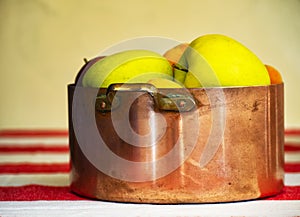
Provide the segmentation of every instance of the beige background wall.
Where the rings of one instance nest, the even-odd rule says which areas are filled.
[[[281,71],[285,81],[286,116],[285,121],[287,127],[300,126],[300,84],[300,0],[194,0],[154,0],[150,1],[140,0],[117,1],[89,0],[0,0],[0,129],[7,128],[67,128],[67,95],[66,88],[67,84],[72,82],[77,72],[82,65],[84,57],[89,58],[93,57],[108,47],[121,41],[143,36],[159,36],[188,42],[201,35],[209,33],[221,33],[232,37],[241,42],[257,54],[263,62],[271,64]]]

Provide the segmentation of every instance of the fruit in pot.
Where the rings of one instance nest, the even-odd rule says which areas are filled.
[[[172,48],[166,51],[163,55],[171,64],[172,65],[173,65],[179,62],[180,59],[186,49],[189,45],[188,43],[181,43]]]
[[[173,67],[173,72],[174,80],[177,82],[184,84],[185,78],[186,78],[187,70],[185,68],[178,64],[175,64]]]
[[[183,88],[183,86],[176,82],[169,79],[161,78],[154,78],[156,79],[152,79],[148,81],[148,83],[153,85],[157,88]]]
[[[88,68],[84,75],[82,82],[83,86],[88,87],[98,87],[107,88],[110,84],[115,83],[147,83],[150,79],[157,78],[168,78],[173,76],[172,68],[168,60],[161,55],[155,52],[147,50],[127,50],[107,56],[104,58],[100,59]]]
[[[269,74],[270,78],[271,84],[279,84],[283,82],[282,77],[280,73],[277,69],[270,65],[265,65]]]
[[[90,60],[88,60],[84,59],[85,63],[77,74],[75,80],[75,84],[82,85],[82,81],[85,74],[88,69],[96,62],[101,59],[105,57],[106,56],[99,56],[94,58],[93,58]]]
[[[184,83],[185,78],[187,70],[181,65],[180,60],[184,52],[189,45],[188,43],[182,43],[166,51],[163,55],[164,57],[168,59],[168,60],[171,64],[173,68],[173,75],[175,80],[181,83]]]
[[[223,35],[215,34],[209,34],[197,38],[191,42],[189,47],[187,48],[182,57],[188,69],[184,84],[188,88],[224,86],[244,86],[267,85],[271,84],[268,72],[265,66],[256,55],[243,45],[232,38]]]

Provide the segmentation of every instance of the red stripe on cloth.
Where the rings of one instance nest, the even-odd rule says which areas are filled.
[[[43,130],[39,129],[35,130],[34,129],[24,130],[17,130],[11,129],[12,130],[7,129],[9,130],[0,130],[0,137],[43,137],[49,137],[64,136],[68,136],[68,130],[56,130],[52,129],[46,130],[48,129]],[[286,129],[285,131],[285,135],[299,135],[300,137],[300,129]]]
[[[66,130],[1,130],[0,133],[0,137],[64,137],[68,136],[68,131]]]
[[[8,187],[0,187],[0,201],[24,201],[45,200],[86,200],[86,199],[75,194],[71,192],[69,187],[57,187],[51,186],[31,185],[26,185],[28,186]]]
[[[15,145],[11,144],[13,145],[0,145],[0,153],[8,153],[31,152],[57,152],[61,153],[61,152],[65,153],[69,152],[69,146],[67,145],[62,145],[44,146],[43,144],[29,145],[29,143],[27,147],[27,145],[17,146],[19,145]]]
[[[300,137],[300,129],[286,129],[285,131],[285,135],[299,135]]]
[[[283,191],[281,193],[271,197],[265,199],[268,200],[300,200],[300,186],[285,186],[283,189]]]
[[[52,186],[30,185],[25,186],[11,187],[0,187],[0,201],[23,201],[46,200],[86,200],[86,198],[81,197],[71,192],[69,187],[56,187]],[[264,199],[266,200],[300,200],[300,186],[285,186],[282,192],[280,194],[270,197]]]
[[[70,167],[69,163],[62,163],[42,164],[35,164],[27,163],[15,164],[9,163],[11,164],[1,164],[0,167],[0,174],[7,173],[49,173],[49,172],[53,173],[68,172],[70,171]],[[288,173],[296,172],[300,172],[300,163],[286,163],[284,167],[285,172],[290,172]]]
[[[41,164],[36,164],[24,163],[22,164],[1,164],[0,167],[0,174],[10,174],[29,173],[66,173],[70,171],[70,167],[69,163],[61,163]]]
[[[284,167],[284,171],[287,172],[300,172],[300,163],[285,163]]]
[[[284,151],[288,152],[299,151],[300,151],[300,144],[285,143],[284,147]]]

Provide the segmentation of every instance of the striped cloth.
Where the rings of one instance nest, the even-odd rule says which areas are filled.
[[[71,192],[69,188],[69,173],[70,169],[69,162],[68,132],[64,130],[2,130],[0,133],[0,216],[66,216],[70,215],[81,216],[300,216],[300,130],[286,130],[285,145],[285,186],[283,192],[278,195],[264,199],[231,203],[209,204],[169,205],[131,204],[90,200],[79,196]]]

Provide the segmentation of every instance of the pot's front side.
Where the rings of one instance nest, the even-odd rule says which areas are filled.
[[[158,95],[151,93],[135,91],[121,91],[114,94],[108,107],[107,90],[94,90],[90,88],[76,87],[72,85],[68,85],[69,107],[69,123],[71,159],[71,189],[81,195],[102,200],[145,203],[202,203],[247,200],[269,196],[281,192],[283,185],[283,148],[284,138],[283,83],[278,85],[247,87],[181,89],[166,89],[160,90]],[[175,104],[179,110],[163,103],[168,103],[167,97],[177,100]],[[182,109],[186,105],[190,106],[187,110]]]

